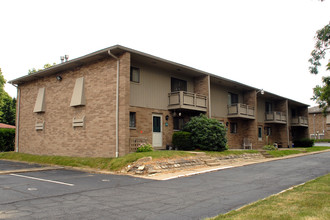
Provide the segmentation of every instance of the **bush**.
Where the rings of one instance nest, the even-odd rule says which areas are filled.
[[[192,145],[191,138],[191,134],[190,132],[182,131],[177,131],[179,132],[174,132],[172,138],[172,144],[180,150],[194,150],[194,147]]]
[[[7,151],[12,151],[14,150],[15,136],[15,129],[12,129],[0,128],[0,152]]]
[[[295,140],[294,143],[294,147],[312,147],[314,145],[314,141],[313,139],[305,138],[306,139]]]
[[[139,144],[141,145],[138,147],[136,152],[148,152],[153,151],[153,147],[149,144],[145,143],[141,143],[143,144]]]
[[[277,150],[277,148],[275,146],[271,145],[267,145],[263,146],[263,149],[269,151]]]
[[[226,135],[226,130],[224,126],[220,122],[215,119],[208,119],[205,115],[201,114],[200,116],[192,117],[190,121],[185,125],[184,130],[191,133],[191,142],[194,148],[199,148],[200,150],[213,151],[222,151],[227,149],[226,146],[227,142]]]
[[[330,139],[316,139],[314,140],[313,138],[314,142],[330,142]]]

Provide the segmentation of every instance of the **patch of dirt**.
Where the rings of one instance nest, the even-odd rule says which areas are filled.
[[[124,168],[121,172],[122,173],[137,175],[142,175],[147,176],[167,173],[171,173],[180,172],[186,170],[188,171],[194,169],[199,168],[203,168],[219,166],[236,166],[244,163],[250,162],[259,161],[266,158],[262,154],[258,153],[237,155],[231,155],[227,156],[215,157],[209,156],[204,153],[199,153],[195,156],[185,157],[172,158],[168,159],[153,159],[149,157],[142,158]]]

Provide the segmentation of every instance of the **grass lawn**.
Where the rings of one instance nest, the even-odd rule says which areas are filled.
[[[151,152],[147,152],[135,153],[128,154],[122,157],[116,158],[89,158],[77,157],[55,156],[44,156],[12,152],[6,152],[0,153],[0,159],[8,159],[12,160],[30,162],[44,164],[48,164],[64,166],[80,167],[101,169],[114,171],[119,170],[131,163],[143,157],[162,158],[170,158],[192,156],[196,155],[191,153],[182,151],[155,151]]]
[[[226,214],[223,214],[211,219],[225,219],[246,220],[283,219],[302,219],[306,220],[308,219],[312,220],[317,219],[330,219],[330,174],[329,174],[308,182],[306,184],[294,188],[278,195],[271,196],[265,199],[244,207],[236,211],[232,211]]]
[[[305,153],[310,152],[320,151],[330,149],[330,147],[319,147],[313,146],[315,147],[303,148],[291,148],[287,150],[281,150],[271,151],[267,151],[267,153],[268,153],[274,157],[281,157],[290,155],[295,154]]]

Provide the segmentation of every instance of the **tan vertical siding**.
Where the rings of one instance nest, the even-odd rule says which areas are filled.
[[[227,88],[226,87],[222,87],[219,85],[211,83],[211,101],[212,117],[227,117],[228,94],[230,92],[237,94],[238,94],[239,102],[241,103],[243,102],[243,98],[242,93],[236,90]]]
[[[171,91],[171,77],[182,79],[187,81],[187,88],[188,92],[194,92],[193,78],[191,78],[172,73],[156,67],[150,66],[143,64],[134,63],[131,65],[140,69],[140,83],[130,82],[130,105],[133,106],[139,107],[154,108],[158,109],[167,110],[168,104],[168,95]]]

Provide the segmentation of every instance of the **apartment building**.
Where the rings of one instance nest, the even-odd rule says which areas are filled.
[[[260,148],[265,145],[276,143],[280,146],[287,147],[291,145],[293,140],[308,136],[308,106],[304,104],[234,81],[122,46],[116,45],[48,68],[31,75],[24,76],[11,81],[18,89],[16,143],[16,151],[25,153],[55,155],[106,157],[121,156],[134,151],[140,143],[147,142],[151,143],[155,149],[164,149],[171,144],[173,132],[181,129],[189,119],[202,113],[209,117],[217,119],[227,127],[228,144],[230,148],[242,148],[244,139],[248,139],[252,144],[253,148]]]
[[[321,109],[317,106],[308,109],[309,132],[311,140],[312,139],[330,139],[330,116],[329,109],[326,110],[328,111],[324,114],[322,109]]]

